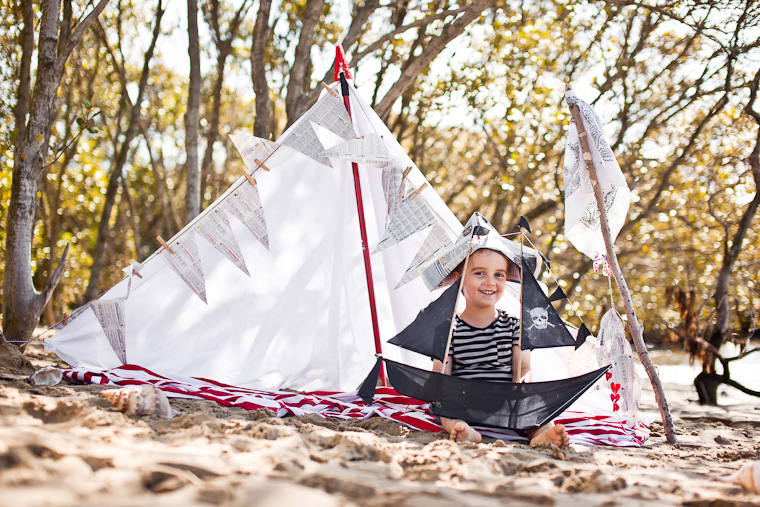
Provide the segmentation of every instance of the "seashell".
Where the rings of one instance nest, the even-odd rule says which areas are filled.
[[[760,493],[760,462],[755,461],[743,465],[735,476],[735,481],[749,490],[756,493]]]
[[[58,384],[62,379],[62,374],[58,368],[54,367],[46,367],[34,372],[29,378],[31,384],[39,386],[53,386]]]
[[[102,394],[121,411],[130,416],[134,415],[138,416],[153,415],[167,419],[174,417],[174,413],[166,396],[161,390],[150,384],[147,384],[140,387],[136,386],[122,389],[103,391]]]

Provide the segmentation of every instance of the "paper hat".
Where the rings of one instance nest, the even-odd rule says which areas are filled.
[[[421,277],[430,291],[450,284],[453,280],[447,278],[466,257],[468,249],[472,242],[472,249],[471,254],[480,249],[490,249],[501,253],[517,265],[521,267],[521,245],[516,242],[503,238],[481,214],[475,212],[468,221],[459,237],[455,243],[421,268]],[[533,271],[535,276],[539,275],[541,268],[541,258],[539,253],[532,248],[522,247],[522,254]]]

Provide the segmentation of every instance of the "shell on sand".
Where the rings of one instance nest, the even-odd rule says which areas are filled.
[[[62,379],[62,374],[58,368],[52,367],[46,367],[34,372],[29,378],[31,384],[39,386],[53,386],[58,384]]]
[[[760,493],[760,462],[754,461],[756,462],[745,463],[740,469],[735,477],[736,481],[747,489],[753,492]]]
[[[168,399],[164,393],[159,389],[150,384],[140,386],[135,386],[122,389],[103,391],[102,394],[121,411],[128,415],[134,415],[138,416],[151,415],[167,419],[172,418],[174,414]]]

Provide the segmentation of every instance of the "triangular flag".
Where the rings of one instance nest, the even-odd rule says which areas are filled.
[[[408,267],[403,276],[395,288],[397,289],[420,275],[420,268],[433,258],[436,254],[450,245],[454,242],[455,237],[451,231],[437,222],[432,228],[430,232]]]
[[[195,294],[206,304],[207,301],[205,282],[198,249],[191,233],[183,236],[170,245],[174,253],[170,253],[167,249],[163,251],[169,265]]]
[[[436,222],[436,214],[422,197],[412,195],[403,199],[398,208],[389,222],[378,244],[374,249],[373,254],[379,252],[407,238],[413,234],[423,230]]]
[[[250,276],[241,250],[230,225],[227,217],[221,209],[214,209],[209,213],[204,215],[195,225],[195,232],[213,245],[215,249],[223,255],[242,271],[246,274]]]
[[[591,335],[590,331],[584,323],[582,323],[578,330],[576,341],[576,349],[577,349],[584,344],[587,338]]]
[[[279,146],[277,143],[245,133],[240,134],[230,134],[229,137],[239,152],[247,168],[251,171],[260,168],[256,161],[265,161]]]
[[[381,135],[375,133],[371,133],[362,138],[350,140],[332,147],[320,153],[320,157],[345,159],[354,162],[372,166],[381,167],[386,166],[391,160],[390,155]]]
[[[550,302],[559,301],[557,300],[567,299],[567,297],[562,288],[558,286],[552,294],[548,298]]]
[[[531,233],[531,229],[528,221],[525,216],[521,215],[517,225],[518,227],[526,229],[528,233]]]
[[[316,124],[329,130],[345,140],[357,137],[352,123],[341,97],[325,93],[311,109],[297,121],[287,137],[281,144],[290,147],[327,166],[331,166],[329,159],[319,155],[325,149],[318,137],[312,123]]]
[[[523,258],[522,263],[522,294],[521,349],[525,350],[564,346],[577,344],[567,329],[556,311],[534,277],[527,262]]]
[[[256,186],[244,181],[241,185],[228,196],[221,204],[221,210],[227,214],[234,216],[243,223],[256,238],[269,250],[269,242],[267,228],[260,196]]]
[[[104,332],[109,343],[123,365],[127,363],[126,346],[124,298],[117,298],[106,300],[95,300],[91,301],[89,306],[93,311]]]
[[[341,71],[346,79],[353,79],[342,45],[336,45],[336,54],[334,70],[334,82],[339,81]]]
[[[405,170],[403,166],[394,164],[390,164],[383,167],[382,180],[383,190],[387,206],[386,225],[397,209],[401,201],[406,194],[402,185],[404,179],[403,175]]]

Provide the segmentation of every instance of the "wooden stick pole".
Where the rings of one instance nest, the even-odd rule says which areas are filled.
[[[464,282],[466,275],[468,264],[472,248],[473,237],[471,237],[464,263],[463,270],[460,279],[460,288],[457,294],[451,322],[441,369],[441,373],[444,373],[449,354],[449,350],[454,331],[457,312],[457,309],[464,286]]]
[[[673,444],[677,443],[672,417],[669,410],[662,385],[646,348],[643,338],[642,326],[637,319],[630,292],[621,270],[615,253],[606,212],[603,193],[599,183],[597,174],[590,151],[587,138],[580,111],[577,105],[569,104],[570,110],[578,131],[585,165],[590,175],[599,213],[601,228],[607,252],[607,260],[610,266],[623,301],[630,330],[641,362],[649,377],[660,412],[666,437],[668,443]]]
[[[521,353],[523,330],[525,324],[522,317],[523,313],[523,274],[522,263],[524,252],[523,253],[524,243],[524,231],[522,227],[520,227],[520,244],[521,250],[520,263],[520,327],[517,347],[513,359],[513,382],[517,383],[520,381],[521,373]]]

